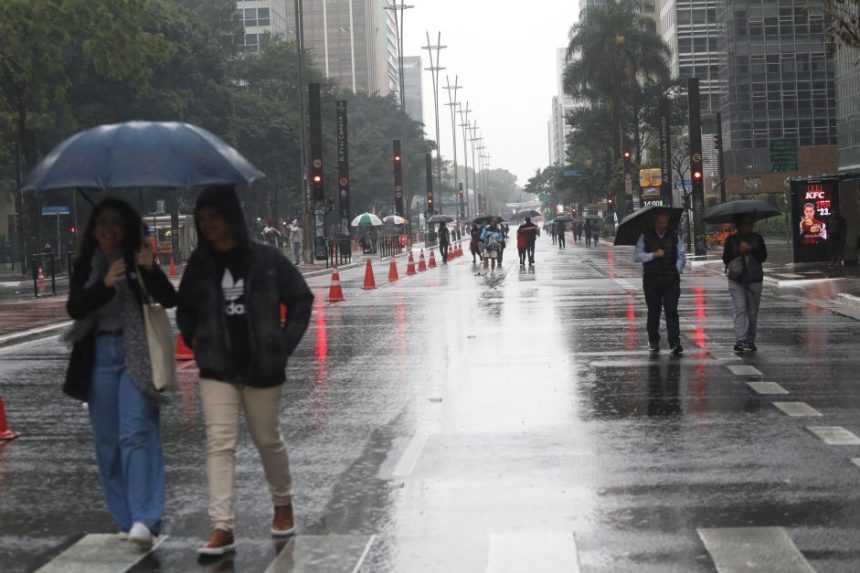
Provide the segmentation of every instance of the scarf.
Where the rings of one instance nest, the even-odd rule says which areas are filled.
[[[129,279],[116,283],[114,296],[118,297],[120,313],[122,318],[126,368],[133,383],[152,402],[157,406],[168,402],[167,396],[157,391],[152,383],[152,374],[144,322],[139,301],[128,284],[128,280],[138,280],[136,269],[130,273]],[[88,316],[83,319],[74,321],[71,327],[63,336],[63,340],[70,345],[81,340],[96,328],[97,317]],[[91,260],[91,272],[84,288],[88,288],[105,278],[108,267],[108,258],[99,250],[95,250]]]

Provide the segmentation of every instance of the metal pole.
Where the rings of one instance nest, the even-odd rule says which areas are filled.
[[[721,112],[716,112],[716,135],[718,144],[716,149],[718,156],[718,172],[720,191],[720,202],[721,204],[726,202],[726,186],[724,160],[722,129]]]
[[[303,26],[303,0],[295,0],[296,40],[296,47],[298,59],[298,91],[300,127],[300,136],[299,140],[300,154],[299,189],[302,195],[304,232],[303,253],[303,259],[308,263],[313,262],[313,245],[312,222],[309,197],[310,191],[306,181],[307,163],[306,135],[307,125],[307,119],[305,115],[304,49]]]
[[[464,176],[465,187],[464,190],[466,200],[467,212],[467,216],[470,216],[471,205],[469,197],[468,154],[468,139],[467,135],[468,121],[468,116],[471,111],[469,108],[467,100],[465,110],[460,105],[461,126],[463,130],[463,138]]]
[[[357,93],[356,84],[355,57],[355,44],[354,23],[353,0],[349,0],[349,15],[350,37],[351,61],[351,67],[352,89],[353,93]]]
[[[326,80],[330,77],[329,54],[328,35],[327,12],[327,0],[322,0],[323,26],[324,57],[324,67]]]
[[[429,33],[426,31],[427,45],[421,48],[428,51],[431,66],[424,69],[431,72],[431,80],[433,88],[434,105],[436,157],[437,161],[437,180],[441,185],[442,169],[441,149],[440,134],[439,101],[439,72],[446,69],[439,66],[440,60],[440,51],[448,47],[441,45],[441,32],[438,33],[438,37],[436,45],[431,45]],[[435,61],[433,54],[434,48],[436,52]]]
[[[454,176],[453,185],[456,196],[459,180],[457,158],[456,115],[456,108],[458,104],[457,97],[457,90],[463,88],[458,83],[458,76],[455,76],[455,81],[453,87],[450,82],[450,78],[446,75],[446,89],[448,93],[449,103],[445,105],[450,106],[451,114],[453,148],[453,154]],[[461,201],[459,215],[461,219],[465,216]]]

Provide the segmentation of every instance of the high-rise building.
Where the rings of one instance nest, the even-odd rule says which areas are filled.
[[[726,57],[719,73],[725,92],[721,103],[726,170],[729,175],[729,191],[741,192],[745,182],[748,190],[781,191],[785,176],[816,174],[835,171],[837,113],[834,75],[835,61],[828,53],[822,0],[726,0],[716,12],[725,27],[725,35],[721,45]]]
[[[290,23],[289,13],[287,9],[287,0],[238,0],[236,4],[236,10],[234,14],[234,19],[242,23],[244,30],[243,43],[246,51],[258,51],[267,36],[278,36],[289,39],[294,40],[294,37],[290,36],[294,28]]]
[[[310,62],[328,78],[344,89],[385,96],[392,92],[399,93],[398,52],[394,11],[385,9],[386,0],[303,0],[304,45]],[[295,20],[291,0],[238,0],[236,16],[244,25],[246,50],[257,51],[267,34],[278,35],[295,42]]]
[[[836,66],[835,79],[837,98],[837,126],[838,170],[846,172],[860,172],[860,50],[840,45],[836,55]]]
[[[424,123],[423,107],[423,95],[422,78],[423,70],[422,59],[419,55],[418,56],[404,57],[404,88],[406,100],[406,112],[412,119],[420,123]]]
[[[566,120],[566,115],[576,107],[576,101],[564,93],[563,79],[567,61],[566,54],[566,48],[557,48],[556,53],[556,63],[557,67],[556,80],[556,95],[552,100],[552,113],[550,123],[551,140],[550,153],[552,164],[563,165],[566,160],[566,139],[571,129]]]

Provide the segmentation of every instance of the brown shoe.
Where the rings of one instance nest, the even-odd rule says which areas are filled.
[[[274,536],[289,536],[295,534],[295,528],[292,503],[291,505],[279,506],[274,506],[274,513],[273,524],[271,530],[271,534]]]
[[[205,543],[198,547],[197,552],[199,555],[210,556],[220,556],[235,551],[234,537],[232,531],[225,531],[221,529],[214,529]]]

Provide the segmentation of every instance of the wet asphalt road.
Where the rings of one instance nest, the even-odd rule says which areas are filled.
[[[859,572],[860,470],[850,459],[860,457],[860,445],[827,445],[806,426],[839,426],[860,435],[857,321],[814,305],[817,287],[765,289],[760,322],[760,353],[740,359],[733,356],[729,300],[723,278],[699,266],[685,273],[681,305],[684,357],[648,356],[640,273],[628,249],[569,247],[561,252],[541,237],[534,272],[518,269],[514,248],[500,277],[476,277],[469,255],[414,277],[406,277],[388,286],[386,265],[376,265],[377,291],[361,291],[362,270],[343,273],[346,303],[325,303],[328,277],[310,279],[319,295],[310,330],[291,362],[282,418],[293,470],[299,537],[284,550],[267,536],[271,508],[257,454],[245,435],[239,452],[237,554],[231,558],[199,564],[193,549],[208,532],[203,429],[193,370],[185,370],[175,403],[162,413],[169,496],[162,545],[133,565],[118,559],[108,571],[265,571],[282,552],[272,571],[352,571],[360,560],[366,572],[576,571],[597,572],[715,572],[727,550],[704,542],[708,529],[773,527],[815,572]],[[114,532],[98,487],[86,410],[59,392],[68,353],[55,338],[0,350],[0,388],[12,426],[24,436],[0,448],[0,572],[33,572],[80,543],[85,534]],[[813,418],[787,416],[773,402],[803,402],[822,415]],[[746,382],[777,382],[788,395],[759,395]],[[733,374],[729,366],[753,365],[752,376]],[[741,535],[756,552],[755,530],[741,530]],[[768,570],[783,570],[777,554]]]

